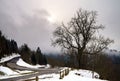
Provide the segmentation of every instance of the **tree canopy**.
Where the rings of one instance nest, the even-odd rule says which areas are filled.
[[[89,11],[81,9],[79,9],[76,13],[76,15],[72,18],[71,19],[69,23],[67,25],[63,23],[57,27],[55,31],[53,33],[55,39],[54,39],[52,43],[55,47],[56,45],[60,46],[64,51],[70,50],[74,50],[76,52],[78,60],[79,65],[79,69],[81,65],[81,58],[83,54],[97,54],[103,50],[103,49],[107,48],[109,44],[113,42],[114,41],[108,38],[104,38],[104,37],[98,34],[99,30],[104,29],[104,27],[101,23],[100,25],[98,24],[96,18],[97,20],[97,12],[95,11]]]

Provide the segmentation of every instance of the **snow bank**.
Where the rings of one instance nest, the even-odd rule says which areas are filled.
[[[91,75],[93,74],[91,73],[87,73],[92,71],[84,70],[74,70],[76,71],[71,71],[69,75],[65,77],[64,77],[63,81],[68,81],[69,78],[69,81],[106,81],[104,80],[96,79],[92,79]],[[81,73],[82,76],[80,76],[76,75],[76,72]]]
[[[35,71],[25,70],[21,70],[23,71],[19,70],[15,70],[20,74],[31,73]]]
[[[44,68],[51,67],[49,65],[45,66],[47,65],[31,65],[25,62],[20,58],[17,62],[17,65],[30,68],[35,68],[35,69],[40,68]]]
[[[39,76],[39,81],[107,81],[107,80],[93,79],[92,79],[91,75],[92,75],[91,71],[87,70],[73,70],[75,71],[70,71],[69,75],[65,76],[63,79],[59,79],[60,75],[58,74],[50,74]],[[77,73],[81,73],[82,76],[80,76],[76,75],[76,71]],[[97,74],[97,73],[96,72],[96,74]]]
[[[82,70],[79,71],[77,70],[73,71],[71,71],[69,75],[63,78],[63,81],[68,81],[66,80],[73,81],[106,81],[104,80],[96,79],[92,79],[91,75],[89,73],[87,76],[88,71]],[[83,76],[79,76],[75,74],[77,72],[81,72],[81,75],[83,75]],[[89,72],[91,72],[90,70]],[[88,77],[89,77],[89,78],[88,79]]]
[[[12,55],[4,57],[1,59],[0,58],[0,63],[2,63],[10,60],[16,57],[19,57],[21,55],[14,53]]]
[[[92,78],[92,74],[94,73],[94,77],[95,77],[99,78],[99,74],[95,72],[88,70],[84,70],[80,69],[82,70],[75,70],[75,73],[83,77]]]
[[[0,66],[0,71],[6,74],[7,75],[12,75],[17,74],[19,73],[15,72],[9,68],[8,67]]]

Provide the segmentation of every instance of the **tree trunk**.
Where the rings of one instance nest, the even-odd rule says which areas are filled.
[[[78,50],[78,64],[79,64],[78,68],[80,69],[82,65],[81,64],[82,52],[83,51]]]

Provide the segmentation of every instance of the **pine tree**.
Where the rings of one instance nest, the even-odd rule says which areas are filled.
[[[42,62],[42,54],[40,48],[38,47],[36,51],[36,60],[37,64],[40,64],[41,66]]]
[[[13,53],[17,53],[18,51],[18,47],[16,41],[12,40],[11,41],[11,46],[12,48],[11,49]]]
[[[43,55],[43,64],[46,65],[47,64],[47,60],[45,55]]]
[[[35,54],[34,51],[31,56],[31,63],[34,65],[36,65],[36,61]]]
[[[31,63],[31,58],[30,60],[31,56],[31,49],[26,45],[28,44],[25,44],[21,46],[19,50],[19,52],[23,60],[28,63]]]

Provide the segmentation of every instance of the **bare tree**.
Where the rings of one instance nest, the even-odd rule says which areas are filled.
[[[96,11],[90,11],[79,9],[76,14],[75,17],[72,18],[70,22],[66,25],[63,23],[57,27],[53,34],[55,39],[53,40],[52,45],[56,46],[56,45],[60,46],[63,50],[68,50],[72,49],[72,50],[74,49],[76,51],[78,59],[79,67],[80,69],[81,65],[81,58],[83,54],[97,54],[103,50],[105,48],[111,43],[114,41],[107,38],[106,39],[102,36],[99,36],[99,30],[104,28],[104,26],[102,25],[98,25],[96,21],[96,17],[97,15]]]

